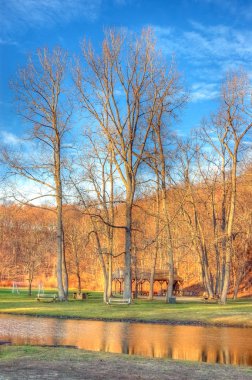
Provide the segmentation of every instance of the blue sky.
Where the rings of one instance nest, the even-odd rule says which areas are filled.
[[[185,85],[190,93],[190,100],[176,128],[181,135],[188,133],[190,129],[198,126],[202,117],[215,110],[220,84],[224,77],[227,70],[243,66],[252,78],[252,0],[0,0],[0,138],[5,142],[15,142],[16,137],[22,136],[25,127],[20,119],[16,116],[13,101],[13,95],[10,90],[8,83],[14,77],[18,67],[24,65],[29,54],[39,47],[60,45],[73,53],[80,54],[80,42],[84,36],[91,40],[97,46],[102,42],[104,29],[108,27],[122,27],[132,31],[138,32],[144,27],[151,26],[155,31],[158,45],[168,59],[174,54],[179,70],[183,76]]]

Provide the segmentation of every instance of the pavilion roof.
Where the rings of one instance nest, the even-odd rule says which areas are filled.
[[[138,281],[150,281],[151,273],[152,272],[148,271],[139,269],[137,271],[133,270],[132,273],[132,277],[133,279],[137,278]],[[168,271],[162,270],[157,270],[155,271],[154,280],[157,281],[168,281],[169,273]],[[117,270],[113,272],[112,277],[113,279],[124,280],[124,272],[123,268],[118,268]],[[177,281],[182,281],[182,278],[180,277],[175,273],[174,280]]]

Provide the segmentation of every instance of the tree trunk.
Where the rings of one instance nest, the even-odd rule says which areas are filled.
[[[166,302],[170,303],[169,302],[169,299],[173,296],[173,292],[174,276],[174,265],[173,252],[173,248],[171,238],[171,233],[169,223],[167,226],[167,231],[168,243],[167,241],[168,247],[168,267],[169,273],[168,282],[168,286],[166,298]]]
[[[228,289],[229,291],[230,275],[230,271],[232,251],[232,238],[230,238],[227,240],[226,249],[226,257],[224,271],[223,287],[221,295],[220,303],[223,304],[225,304],[227,299]]]
[[[155,249],[155,252],[153,262],[151,269],[150,278],[150,282],[149,299],[151,300],[153,299],[154,291],[153,292],[154,288],[154,282],[155,274],[156,264],[157,256],[157,252]]]
[[[108,298],[112,296],[112,272],[113,266],[112,259],[113,261],[114,241],[114,232],[113,227],[109,226],[108,234],[109,238],[109,249],[108,270],[108,281],[107,296]],[[114,187],[113,166],[113,153],[111,148],[110,151],[110,156],[111,154],[110,161],[110,198],[109,217],[111,225],[114,225]]]
[[[55,180],[56,194],[57,216],[57,267],[56,271],[57,271],[58,295],[60,300],[62,301],[66,299],[66,295],[65,293],[66,289],[64,289],[63,278],[64,252],[63,250],[64,246],[63,227],[63,221],[62,198],[62,187],[61,183],[60,164],[60,138],[58,134],[56,134],[57,142],[57,146],[54,151],[55,172],[54,176]]]
[[[30,297],[32,294],[32,286],[33,276],[29,276],[29,280],[27,281],[29,281],[29,285],[28,294]]]
[[[109,239],[109,243],[108,262],[108,268],[106,277],[107,279],[107,290],[106,288],[107,295],[107,299],[109,299],[112,295],[112,266],[113,248],[113,231],[111,227],[109,227],[110,229]]]
[[[155,240],[156,238],[154,256],[153,258],[150,276],[150,284],[149,299],[152,300],[154,295],[154,282],[156,266],[157,258],[159,250],[159,242],[160,222],[160,190],[159,183],[158,172],[156,169],[157,179],[156,199],[156,204],[155,231]]]
[[[78,293],[80,294],[82,292],[81,277],[79,271],[79,269],[77,273],[76,273],[78,285]]]
[[[244,267],[240,268],[239,267],[239,272],[237,276],[236,275],[236,280],[234,284],[234,290],[233,299],[236,300],[237,298],[238,293],[240,284],[242,280],[244,271]]]
[[[131,300],[132,294],[132,281],[131,276],[132,278],[131,269],[131,247],[132,243],[131,239],[132,217],[132,203],[128,196],[126,196],[126,218],[125,239],[125,257],[124,278],[124,292],[123,294],[124,298],[130,298]]]
[[[160,163],[160,167],[161,195],[162,209],[164,217],[165,223],[166,238],[167,242],[168,270],[169,271],[168,278],[168,287],[166,297],[166,302],[169,303],[169,299],[171,298],[173,293],[174,273],[174,267],[173,248],[171,228],[171,224],[169,214],[167,201],[166,174],[166,159],[164,154],[161,133],[158,127],[156,130],[158,142],[159,156]]]
[[[107,303],[109,298],[108,295],[108,274],[105,267],[102,266],[103,273],[104,283],[103,298],[103,302],[106,303]]]
[[[227,299],[228,289],[229,291],[230,275],[231,263],[233,247],[233,223],[235,210],[236,200],[236,179],[237,175],[236,170],[237,172],[237,151],[236,149],[232,159],[233,163],[231,177],[231,191],[230,208],[228,217],[227,230],[227,242],[226,246],[225,267],[225,271],[224,276],[223,287],[220,300],[221,304],[225,304]]]
[[[207,257],[206,249],[202,243],[201,239],[199,239],[199,233],[197,223],[195,227],[196,231],[195,231],[193,225],[189,224],[191,230],[191,234],[194,248],[196,254],[199,256],[200,260],[202,277],[202,280],[209,297],[213,297],[213,290],[211,282],[211,276],[209,272],[208,258]]]
[[[107,298],[110,298],[112,295],[112,253],[111,250],[109,254],[108,271],[108,281],[107,294]]]
[[[57,267],[56,271],[57,271],[58,294],[60,301],[65,300],[65,293],[63,283],[62,273],[63,261],[63,246],[62,225],[62,207],[61,200],[58,195],[57,198]]]
[[[62,270],[63,276],[63,283],[65,298],[66,300],[68,297],[68,274],[66,260],[65,244],[64,231],[63,225],[62,224],[63,241],[63,246],[62,250],[63,254],[63,266]]]
[[[199,218],[195,200],[192,192],[191,183],[190,186],[190,190],[194,213],[195,229],[196,236],[193,237],[196,238],[196,245],[198,250],[199,250],[201,260],[202,270],[203,275],[204,273],[205,286],[208,293],[209,297],[213,298],[214,292],[213,293],[213,288],[211,280],[211,275],[209,266],[208,255],[207,246],[206,246],[204,230],[203,230],[201,222]]]
[[[162,176],[162,204],[163,212],[165,217],[166,229],[165,227],[166,234],[166,238],[168,262],[168,287],[166,297],[166,302],[169,303],[169,299],[171,298],[173,294],[174,272],[174,265],[173,250],[172,237],[170,225],[170,219],[168,213],[168,209],[166,193],[165,178],[165,171],[163,171]]]
[[[82,290],[81,281],[80,268],[78,255],[75,244],[74,243],[73,241],[72,244],[72,248],[74,255],[75,260],[76,274],[78,286],[78,293],[80,294]]]
[[[207,291],[210,298],[213,298],[214,295],[213,288],[211,281],[211,275],[209,273],[209,268],[208,259],[207,261],[205,255],[203,255],[202,259],[203,263],[203,267],[205,278],[205,286]]]

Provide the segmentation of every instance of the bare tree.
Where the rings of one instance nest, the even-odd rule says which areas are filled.
[[[222,87],[221,94],[221,102],[219,110],[212,118],[212,124],[205,128],[205,133],[208,137],[216,151],[220,153],[218,146],[214,140],[216,138],[221,148],[222,157],[224,149],[230,160],[230,167],[229,196],[223,199],[222,213],[223,247],[225,253],[223,273],[223,284],[221,294],[221,303],[226,303],[227,296],[230,282],[231,264],[233,252],[234,228],[234,221],[237,198],[237,174],[240,150],[244,139],[252,127],[251,86],[249,82],[248,75],[242,71],[237,72],[231,72],[227,74],[226,80]],[[225,177],[223,177],[224,181],[224,187],[226,183]],[[211,137],[210,131],[215,134]]]
[[[198,157],[200,148],[197,142],[188,140],[187,142],[181,143],[179,145],[179,154],[181,170],[181,179],[182,181],[180,191],[180,198],[182,214],[186,228],[186,230],[189,236],[188,240],[191,241],[191,245],[196,257],[198,257],[200,262],[203,283],[210,297],[213,297],[214,293],[211,279],[212,277],[209,262],[209,241],[207,237],[211,233],[206,228],[206,215],[209,216],[208,201],[208,197],[205,190],[205,187],[201,171],[201,165]]]
[[[170,213],[168,194],[168,190],[169,182],[168,178],[171,174],[172,161],[173,161],[171,152],[172,148],[169,149],[169,145],[172,145],[171,138],[172,121],[177,117],[178,113],[185,104],[187,100],[187,96],[182,87],[180,77],[173,62],[170,67],[160,65],[159,76],[153,82],[153,88],[155,89],[156,97],[155,110],[152,127],[152,138],[154,145],[153,152],[149,153],[153,162],[152,166],[157,178],[157,182],[160,182],[160,197],[167,249],[169,280],[166,300],[168,303],[173,293],[174,271],[174,251],[172,233],[172,219]]]
[[[65,82],[68,58],[67,53],[60,48],[55,48],[51,53],[46,49],[39,49],[36,54],[30,58],[26,67],[19,70],[17,80],[12,82],[12,87],[15,93],[18,106],[18,112],[31,126],[26,140],[30,141],[30,149],[24,153],[16,154],[9,149],[3,150],[3,158],[5,163],[11,168],[11,172],[43,188],[43,196],[53,197],[56,203],[57,225],[56,231],[57,241],[57,275],[58,291],[60,300],[65,300],[67,296],[68,288],[67,274],[65,265],[64,254],[63,221],[63,213],[62,209],[63,195],[62,185],[63,159],[63,146],[68,128],[72,109],[68,94],[66,91]]]
[[[163,77],[163,68],[159,66],[158,59],[159,55],[155,48],[155,43],[150,30],[143,30],[141,36],[137,38],[121,33],[116,33],[110,30],[106,35],[102,48],[101,56],[96,56],[91,46],[83,45],[83,55],[85,59],[84,69],[77,67],[75,80],[79,92],[82,106],[96,121],[109,143],[114,153],[114,162],[125,189],[125,253],[124,296],[131,299],[131,285],[132,209],[136,187],[136,179],[139,167],[141,163],[150,131],[155,122],[154,118],[157,112],[158,100],[161,96],[163,82],[159,80]],[[159,108],[161,115],[163,110]]]
[[[149,77],[151,65],[153,61],[153,44],[148,33],[144,32],[140,38],[126,45],[125,36],[121,33],[117,34],[109,30],[103,44],[101,57],[96,57],[92,47],[83,46],[83,50],[86,66],[89,70],[90,76],[84,75],[81,69],[77,67],[76,83],[80,94],[83,107],[95,118],[111,146],[114,152],[114,161],[126,190],[125,203],[126,207],[125,226],[125,251],[124,296],[131,299],[131,240],[132,218],[132,208],[136,186],[136,177],[150,128],[150,121],[153,116],[153,107],[154,99],[150,92],[150,81]],[[92,88],[87,89],[87,85]]]

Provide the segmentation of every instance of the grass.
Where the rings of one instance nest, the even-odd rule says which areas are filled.
[[[189,299],[183,301],[177,298],[177,304],[167,304],[162,300],[134,300],[133,305],[107,305],[102,302],[102,294],[98,292],[90,292],[89,298],[84,301],[80,301],[71,299],[67,302],[36,302],[36,291],[29,297],[26,290],[21,290],[20,294],[12,294],[11,289],[0,289],[0,313],[4,313],[45,316],[90,319],[136,320],[148,322],[149,321],[160,321],[202,324],[217,325],[240,326],[252,327],[252,299],[228,300],[227,305],[220,305],[213,303],[205,304],[195,300],[193,301]],[[48,293],[53,293],[53,290],[48,290]]]
[[[73,349],[25,346],[8,346],[1,348],[0,355],[0,377],[9,379],[28,378],[44,379],[48,379],[48,373],[52,378],[69,379],[80,379],[87,378],[91,380],[96,379],[150,379],[193,379],[197,380],[224,379],[251,379],[252,369],[248,367],[236,367],[228,365],[224,365],[212,364],[189,362],[165,359],[157,359],[145,358],[120,354],[113,354],[101,352],[92,352]]]

